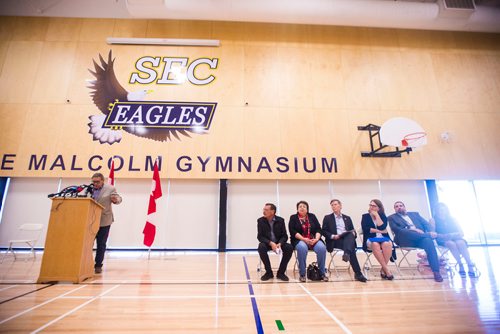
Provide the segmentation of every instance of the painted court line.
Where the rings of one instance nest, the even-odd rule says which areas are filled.
[[[129,300],[153,299],[160,300],[171,300],[208,299],[239,299],[248,298],[248,294],[242,295],[215,295],[160,295],[138,296],[139,295],[105,296],[101,297],[102,299]],[[405,290],[383,291],[346,292],[315,293],[316,296],[338,296],[361,295],[397,294],[418,293],[454,292],[456,290],[448,289],[443,290]],[[308,293],[296,294],[283,294],[255,295],[252,296],[256,299],[289,298],[297,298],[310,297]],[[60,299],[91,299],[95,296],[65,296]]]
[[[252,285],[252,281],[251,281],[245,257],[243,255],[243,261],[245,269],[248,285],[249,292],[251,297],[252,306],[257,332],[259,334],[263,334],[264,332],[260,316],[258,309],[257,304]]]
[[[418,293],[425,293],[448,292],[454,292],[457,290],[451,289],[430,289],[428,290],[403,290],[381,291],[374,291],[352,292],[347,292],[325,293],[317,293],[314,295],[319,296],[332,296],[353,295],[367,295],[390,294],[395,294]]]
[[[14,284],[18,283],[31,284],[36,284],[36,280],[14,280],[11,279],[7,280],[0,280],[0,283],[5,284]]]
[[[56,318],[35,330],[36,331],[30,332],[33,334],[37,333],[41,331],[62,319],[71,314],[75,312],[94,301],[95,300],[101,297],[115,289],[119,287],[121,285],[115,285],[114,287],[110,288],[98,295],[89,300],[82,304],[76,307]]]
[[[83,288],[88,285],[83,285],[79,287],[78,287],[60,295],[50,299],[42,303],[27,309],[1,321],[0,320],[0,325],[4,323],[20,316],[34,310],[47,304],[53,301],[61,298],[71,293]]]
[[[300,283],[299,286],[316,302],[325,312],[328,315],[341,327],[344,332],[348,334],[352,334],[352,332],[329,310],[325,307],[323,303],[316,298],[311,292]]]
[[[4,291],[18,286],[19,285],[10,285],[12,286],[5,287],[0,289],[0,291]]]
[[[85,282],[90,285],[95,284],[93,285],[106,284],[136,284],[140,285],[153,284],[173,284],[177,285],[200,284],[247,284],[247,280],[229,280],[225,281],[217,280],[186,280],[182,279],[176,280],[142,280],[139,279],[135,280],[97,280],[90,282]]]
[[[49,288],[55,284],[50,284],[29,291],[15,296],[5,300],[0,301],[0,305],[17,299],[44,289]]]

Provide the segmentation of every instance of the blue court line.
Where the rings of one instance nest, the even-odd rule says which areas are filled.
[[[246,259],[243,255],[243,260],[247,279],[249,292],[250,293],[252,305],[255,321],[257,332],[259,334],[263,334],[264,332],[259,313],[256,300],[255,297],[252,284],[249,273],[246,261]]]

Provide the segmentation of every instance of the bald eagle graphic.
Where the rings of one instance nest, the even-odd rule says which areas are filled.
[[[115,59],[112,58],[112,52],[110,49],[107,61],[99,54],[100,65],[93,59],[94,70],[89,69],[95,78],[95,80],[91,80],[88,87],[92,90],[90,94],[94,103],[103,114],[90,116],[89,133],[93,135],[93,140],[102,143],[112,144],[121,141],[122,137],[121,130],[115,130],[103,127],[106,118],[110,111],[109,107],[115,102],[143,101],[149,91],[143,90],[133,92],[129,92],[123,88],[117,79],[113,67]],[[162,142],[172,140],[173,138],[180,139],[179,134],[184,136],[191,137],[188,132],[195,132],[192,129],[167,129],[147,128],[140,125],[134,125],[132,126],[124,127],[123,130],[134,135]]]

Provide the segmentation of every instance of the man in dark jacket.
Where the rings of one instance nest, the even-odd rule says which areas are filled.
[[[277,254],[282,254],[282,258],[280,264],[277,274],[277,278],[283,281],[289,281],[289,279],[285,273],[288,263],[293,253],[293,247],[287,242],[288,236],[286,230],[284,218],[276,216],[276,206],[271,203],[266,203],[263,210],[263,216],[257,220],[257,227],[258,231],[257,238],[259,242],[258,250],[260,258],[264,265],[266,272],[261,278],[262,281],[266,281],[274,277],[268,253],[271,250]]]

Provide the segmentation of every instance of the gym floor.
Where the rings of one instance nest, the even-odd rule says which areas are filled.
[[[453,271],[448,271],[443,283],[436,283],[426,270],[402,269],[400,275],[394,268],[395,281],[381,280],[376,267],[367,272],[369,280],[366,284],[354,281],[338,255],[334,259],[338,274],[332,271],[330,282],[298,282],[298,273],[294,272],[294,256],[288,266],[289,283],[275,280],[260,282],[259,259],[256,252],[234,252],[222,253],[200,252],[152,252],[149,259],[146,251],[109,251],[106,256],[103,273],[81,284],[36,284],[41,262],[41,252],[34,261],[27,252],[20,252],[16,260],[9,254],[0,265],[0,333],[93,333],[131,333],[396,333],[489,333],[500,332],[500,303],[497,279],[500,269],[492,265],[500,254],[500,246],[470,247],[471,253],[480,274],[478,278],[461,277]],[[271,256],[273,266],[277,267],[278,256]],[[360,264],[364,262],[365,254],[359,250]],[[314,261],[314,254],[308,254],[308,263]]]

